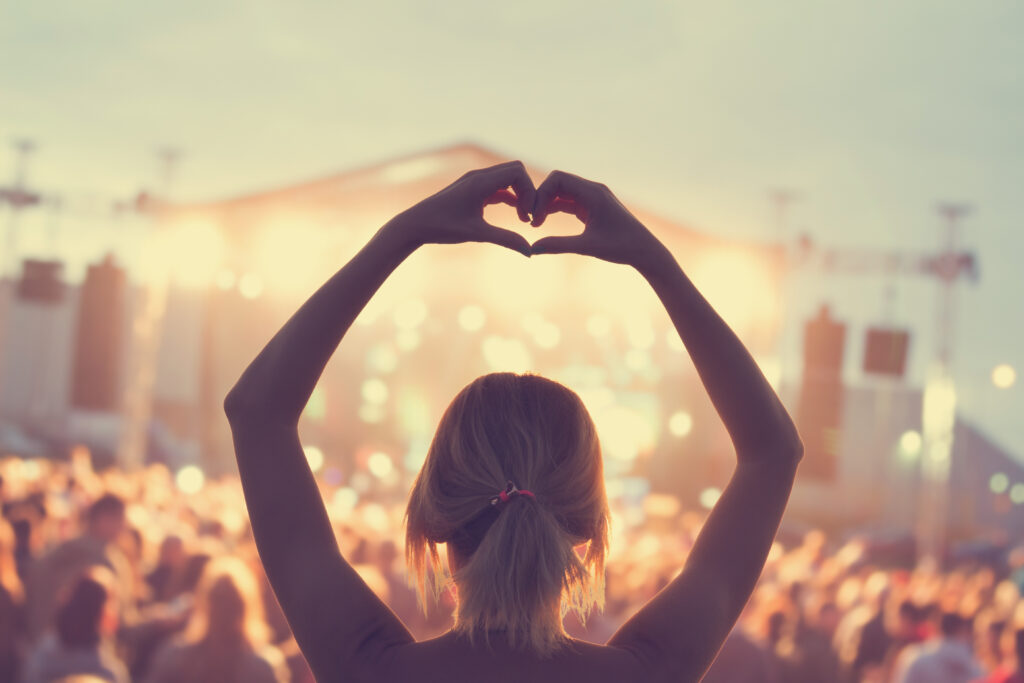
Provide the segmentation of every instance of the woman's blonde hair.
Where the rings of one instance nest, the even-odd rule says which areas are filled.
[[[406,556],[425,610],[428,593],[437,600],[441,591],[453,581],[456,588],[455,630],[472,638],[478,632],[504,631],[511,645],[524,644],[545,657],[567,641],[561,619],[570,608],[578,613],[582,621],[593,607],[604,608],[604,564],[608,539],[608,511],[599,441],[592,421],[578,395],[562,385],[539,376],[496,373],[479,377],[454,398],[443,416],[411,494],[406,514]],[[520,495],[499,506],[489,503],[511,481],[535,497]],[[460,564],[451,578],[439,557],[437,546],[444,542]],[[586,544],[582,559],[574,548]]]

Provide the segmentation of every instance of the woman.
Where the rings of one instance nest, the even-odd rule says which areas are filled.
[[[258,582],[247,566],[238,558],[226,557],[211,561],[204,572],[198,588],[193,612],[182,639],[167,646],[157,655],[147,679],[152,683],[172,683],[178,681],[189,681],[193,683],[278,683],[288,680],[283,670],[283,657],[275,649],[267,646],[269,630],[264,619]]]
[[[129,677],[125,664],[115,655],[113,642],[119,624],[117,603],[113,575],[107,568],[96,566],[88,569],[71,585],[59,605],[55,618],[55,632],[44,635],[28,660],[24,679],[25,683],[48,683],[74,675],[90,675],[111,683],[128,683]]]
[[[225,401],[255,539],[270,581],[302,649],[319,681],[699,681],[738,616],[761,571],[791,489],[803,448],[791,419],[745,348],[685,276],[670,253],[604,186],[557,170],[536,189],[519,161],[472,172],[386,223],[360,252],[309,299],[251,363]],[[428,243],[491,242],[526,254],[577,253],[633,267],[649,282],[666,308],[732,438],[738,457],[735,473],[700,534],[680,575],[621,627],[604,646],[569,639],[560,628],[563,606],[584,611],[601,600],[607,514],[599,448],[589,416],[571,390],[538,377],[503,375],[482,377],[463,390],[444,414],[408,506],[407,554],[424,590],[439,587],[425,573],[439,564],[435,544],[446,543],[458,602],[456,628],[435,639],[417,643],[398,618],[371,592],[341,555],[297,434],[298,419],[326,364],[352,322],[388,276],[411,252]],[[585,226],[581,235],[545,237],[531,246],[519,235],[484,222],[483,206],[500,202],[516,207],[520,219],[539,228],[550,213],[561,211],[577,216]],[[582,558],[572,550],[585,545]]]

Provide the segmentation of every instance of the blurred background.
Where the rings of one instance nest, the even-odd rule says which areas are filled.
[[[1024,234],[1020,231],[1024,88],[1017,74],[1024,7],[1014,2],[821,3],[797,0],[760,7],[738,2],[524,3],[275,3],[256,0],[240,8],[216,3],[0,2],[0,442],[6,501],[60,493],[75,467],[116,481],[88,489],[79,508],[109,488],[138,503],[136,525],[164,528],[137,484],[144,472],[163,471],[175,510],[210,507],[210,492],[237,481],[222,399],[243,368],[304,298],[349,258],[384,221],[473,168],[522,158],[537,183],[556,167],[604,182],[659,236],[750,349],[798,422],[807,451],[783,530],[795,538],[815,528],[836,548],[854,538],[905,565],[945,566],[992,550],[1005,560],[1024,531],[1024,427],[1020,384]],[[551,377],[579,392],[600,428],[620,543],[712,507],[733,468],[732,448],[668,319],[642,278],[626,269],[574,256],[525,259],[485,244],[422,248],[385,284],[341,345],[303,416],[303,442],[333,515],[400,540],[400,509],[443,409],[461,387],[486,371],[532,371]],[[486,217],[535,241],[539,234],[501,206]],[[565,217],[545,225],[543,234],[579,232]],[[78,508],[70,504],[48,514],[67,518],[69,535]]]

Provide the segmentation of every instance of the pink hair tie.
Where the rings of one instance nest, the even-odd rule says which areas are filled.
[[[490,499],[490,504],[496,506],[500,503],[505,504],[515,495],[521,495],[535,499],[534,494],[528,490],[520,490],[513,481],[508,480],[506,488]]]

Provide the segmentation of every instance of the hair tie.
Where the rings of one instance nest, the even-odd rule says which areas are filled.
[[[534,494],[528,490],[518,488],[512,480],[508,480],[506,488],[490,499],[490,504],[493,506],[503,505],[511,500],[513,496],[521,495],[536,499]]]

